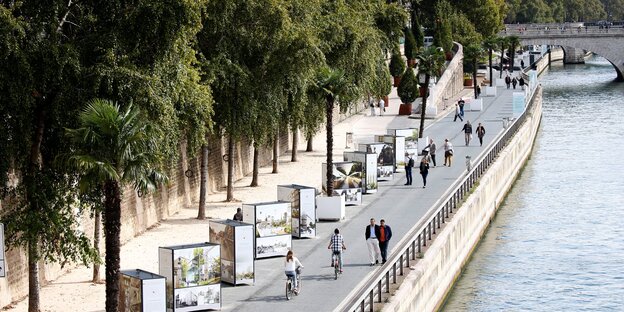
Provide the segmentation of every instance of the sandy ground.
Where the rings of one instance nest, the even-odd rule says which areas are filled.
[[[231,218],[241,204],[276,200],[276,186],[282,184],[300,184],[319,188],[321,184],[321,166],[325,159],[325,133],[321,132],[314,139],[314,152],[304,152],[305,144],[302,139],[299,149],[298,162],[290,162],[290,152],[279,158],[279,174],[271,174],[272,166],[260,168],[259,187],[249,187],[251,176],[246,177],[236,182],[234,196],[241,202],[233,203],[223,203],[226,196],[225,192],[208,195],[207,214],[208,218],[226,219]],[[201,242],[195,237],[203,235],[208,236],[208,220],[199,221],[195,218],[197,214],[197,204],[182,209],[179,213],[161,222],[141,235],[136,237],[121,247],[121,269],[125,270],[138,268],[158,274],[158,247]],[[41,289],[41,311],[104,311],[105,288],[103,284],[94,284],[90,282],[92,269],[80,265]],[[383,116],[370,116],[370,108],[341,122],[334,127],[334,160],[341,160],[346,143],[346,132],[354,132],[354,143],[372,140],[374,134],[384,134],[388,126],[397,127],[418,127],[419,119],[409,119],[405,116],[397,116],[400,101],[396,95],[396,88],[390,97],[390,105]],[[5,311],[27,311],[27,300],[23,300],[10,307],[5,307]],[[471,90],[465,90],[460,94],[467,97]],[[445,115],[448,111],[440,111],[439,117]]]

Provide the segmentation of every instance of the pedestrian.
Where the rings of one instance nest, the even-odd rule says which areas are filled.
[[[237,212],[236,213],[233,217],[234,222],[235,221],[239,221],[241,222],[243,221],[243,217],[242,210],[241,208],[237,208]]]
[[[525,82],[524,78],[521,76],[519,79],[519,84],[522,90],[524,90]]]
[[[407,183],[406,181],[405,185],[412,185],[412,169],[414,166],[414,161],[412,157],[406,151],[405,155],[406,159],[405,160],[405,168]]]
[[[392,236],[392,232],[390,226],[386,225],[384,219],[381,219],[379,229],[380,229],[379,246],[381,254],[382,260],[382,264],[385,264],[387,260],[387,253],[389,242]]]
[[[461,115],[461,117],[464,117],[464,110],[465,102],[462,97],[461,99],[460,97],[460,101],[459,99],[458,103]]]
[[[429,148],[429,153],[434,169],[436,166],[436,157],[435,159],[436,151],[437,147],[433,139],[430,139],[429,143],[430,144],[426,147]]]
[[[477,92],[477,98],[480,97],[481,91],[480,85],[477,85],[476,92],[477,90],[476,94]]]
[[[461,115],[461,111],[460,110],[459,105],[457,102],[455,105],[455,110],[454,123],[457,119],[458,117],[462,122],[463,120],[463,119]]]
[[[375,219],[371,217],[370,221],[370,225],[366,226],[365,232],[365,236],[369,253],[370,265],[373,266],[379,263],[379,259],[381,256],[379,245],[380,230],[378,225],[375,224]]]
[[[481,123],[478,123],[478,125],[475,131],[478,137],[480,142],[480,146],[482,146],[483,142],[483,137],[485,133],[485,129]]]
[[[507,89],[511,88],[510,87],[511,82],[511,78],[507,75],[505,78],[505,81]]]
[[[376,115],[375,112],[375,104],[373,99],[371,99],[369,104],[370,110],[370,116],[374,116]]]
[[[423,156],[420,163],[420,173],[422,177],[423,181],[423,188],[425,188],[426,187],[428,171],[429,171],[429,162],[427,157],[425,156]]]
[[[513,89],[516,89],[517,81],[516,77],[515,76],[512,80]]]
[[[378,103],[379,111],[379,116],[383,116],[385,111],[385,100],[384,102],[383,98],[380,98]]]
[[[451,166],[453,154],[454,153],[452,144],[450,143],[448,139],[445,139],[445,142],[443,146],[444,147],[445,155],[444,166],[447,166],[447,162],[449,167]]]
[[[468,122],[468,119],[460,132],[462,132],[463,130],[465,137],[465,145],[468,147],[472,136],[472,126],[469,120]]]
[[[525,65],[524,60],[521,60],[521,68],[524,69],[525,67]]]
[[[332,252],[332,258],[331,265],[333,268],[334,264],[333,257],[337,256],[338,258],[340,273],[342,273],[343,264],[342,255],[342,250],[346,250],[346,246],[345,246],[343,237],[340,233],[338,228],[336,228],[333,235],[331,236],[329,245],[328,246],[328,250],[329,248]]]

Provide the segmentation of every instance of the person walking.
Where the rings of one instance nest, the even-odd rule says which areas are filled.
[[[238,221],[242,222],[243,220],[243,216],[241,208],[237,208],[237,212],[236,213],[233,217],[233,219],[234,221]]]
[[[443,146],[444,148],[445,153],[444,166],[447,166],[447,162],[448,163],[448,167],[450,167],[452,162],[453,153],[454,153],[452,144],[450,143],[448,139],[445,139],[445,142]]]
[[[458,103],[461,115],[461,117],[464,117],[464,110],[465,102],[462,97],[461,99],[460,97],[460,101],[459,99]]]
[[[518,79],[520,80],[518,81],[520,86],[522,90],[524,90],[525,82],[524,78],[522,76]]]
[[[517,81],[516,77],[515,76],[512,80],[513,89],[516,89]]]
[[[384,219],[381,219],[379,228],[380,228],[379,246],[381,254],[382,260],[382,264],[385,264],[387,260],[387,253],[389,242],[392,236],[392,232],[390,226],[386,225]]]
[[[472,137],[472,126],[469,120],[468,122],[468,119],[460,132],[463,131],[465,136],[465,145],[468,146]]]
[[[407,182],[403,185],[412,185],[412,169],[414,166],[414,161],[412,157],[406,151],[405,155],[406,159],[405,160],[405,169]]]
[[[370,225],[366,226],[365,232],[365,236],[368,249],[369,253],[370,265],[373,266],[379,263],[379,259],[381,256],[379,245],[380,230],[378,225],[375,224],[375,219],[371,217],[370,221]]]
[[[478,125],[475,131],[479,139],[480,145],[481,147],[483,143],[483,137],[485,133],[485,129],[481,123],[478,123]]]
[[[462,122],[463,120],[463,118],[462,118],[460,109],[458,103],[456,103],[455,106],[455,110],[454,123],[457,119],[458,117]]]
[[[520,64],[522,69],[526,68],[525,67],[525,65],[524,60],[521,60],[521,64]]]
[[[380,98],[378,102],[379,112],[379,116],[383,116],[385,111],[385,100],[384,102],[383,98]]]
[[[374,116],[376,115],[375,112],[375,103],[373,99],[371,99],[369,104],[370,110],[370,116]]]
[[[505,78],[505,81],[507,89],[511,88],[510,87],[511,82],[511,78],[507,75]]]
[[[420,163],[420,173],[422,177],[423,181],[423,188],[425,188],[426,187],[428,171],[429,171],[429,162],[427,157],[425,156],[423,156]]]
[[[433,164],[434,169],[436,166],[436,157],[435,159],[436,151],[437,147],[433,139],[430,139],[429,141],[429,145],[425,148],[429,148],[429,152],[430,158]]]

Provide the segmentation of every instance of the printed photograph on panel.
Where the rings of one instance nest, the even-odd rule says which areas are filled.
[[[377,177],[378,177],[377,167],[376,160],[376,156],[371,154],[367,154],[365,160],[366,189],[367,193],[373,193],[377,191],[378,187]]]
[[[164,248],[159,248],[159,274],[166,278],[165,286],[166,284],[166,300],[168,309],[173,309],[173,304],[174,278],[172,270],[173,269],[172,256],[173,250]]]
[[[254,241],[252,226],[244,227],[240,226],[235,228],[236,232],[236,277],[237,283],[248,284],[252,284],[254,281],[254,256],[253,239]]]
[[[263,257],[281,256],[285,256],[287,252],[291,246],[291,235],[282,235],[280,236],[264,237],[260,238],[256,238],[256,256],[260,258]]]
[[[137,278],[132,278],[129,276],[121,273],[120,278],[120,284],[119,307],[120,311],[136,312],[140,312],[142,307],[141,296],[141,281]]]
[[[369,144],[367,147],[367,153],[373,153],[377,154],[377,162],[378,166],[394,166],[394,152],[392,144],[384,143],[378,143],[374,144]]]
[[[175,288],[182,288],[207,285],[220,283],[221,268],[220,259],[220,246],[208,246],[204,247],[174,250],[174,284]]]
[[[343,194],[345,195],[345,204],[357,204],[361,203],[362,197],[362,192],[361,188],[356,188],[358,189],[342,189],[334,190],[334,195],[339,196]]]
[[[235,283],[235,279],[234,262],[229,260],[224,260],[222,257],[221,262],[221,280],[229,283]]]
[[[291,234],[291,227],[290,204],[278,203],[276,204],[256,205],[256,237],[266,237],[276,235]]]
[[[234,261],[234,238],[233,227],[221,223],[215,222],[210,222],[210,230],[209,228],[210,242],[222,245],[221,246],[221,259],[224,260]]]
[[[401,136],[405,137],[405,152],[409,153],[410,154],[417,155],[418,153],[418,129],[397,129],[396,132],[396,136]]]
[[[218,309],[221,307],[220,300],[220,284],[216,284],[212,285],[208,285],[179,289],[175,289],[175,303],[176,311],[186,312],[187,311],[197,311],[211,309]]]
[[[300,213],[301,215],[299,228],[300,232],[300,237],[314,237],[316,228],[315,217],[315,200],[316,190],[312,188],[310,189],[304,189],[300,190]]]
[[[346,189],[357,188],[362,187],[362,162],[350,162],[348,163],[340,163],[334,164],[334,169],[333,173],[334,177],[334,189]]]

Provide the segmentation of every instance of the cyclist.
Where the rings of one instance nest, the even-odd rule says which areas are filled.
[[[339,232],[339,229],[336,228],[333,235],[331,236],[330,241],[328,248],[328,249],[332,250],[332,256],[335,255],[338,257],[340,272],[342,273],[343,271],[342,250],[346,250],[346,247],[344,243],[344,240],[342,236]],[[333,264],[333,260],[331,266],[333,267],[334,263]]]
[[[294,292],[297,293],[298,292],[297,277],[297,272],[299,268],[303,268],[303,266],[296,256],[295,258],[295,255],[294,257],[292,249],[287,252],[285,263],[285,272],[286,276],[290,278],[292,282],[294,288]]]

